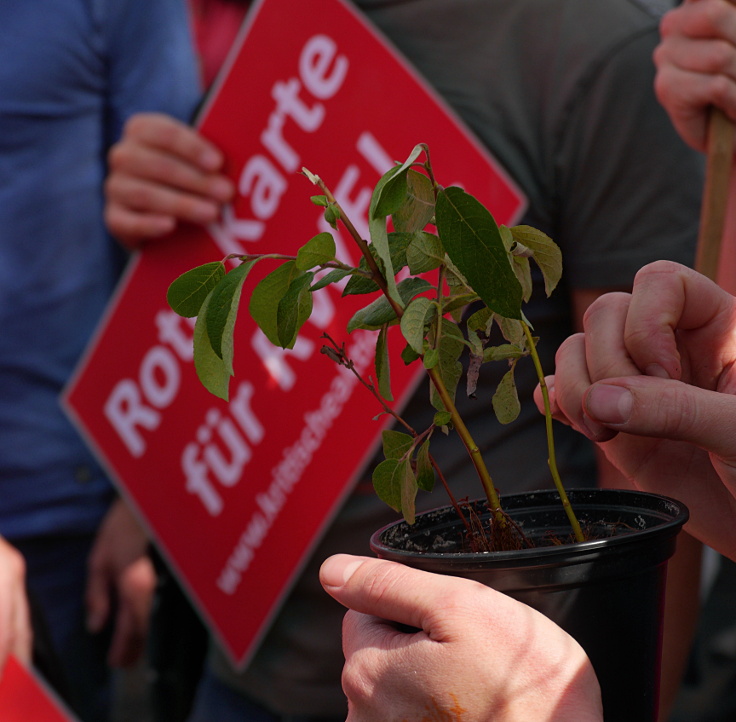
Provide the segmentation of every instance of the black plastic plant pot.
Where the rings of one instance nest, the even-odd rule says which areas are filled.
[[[581,543],[550,543],[549,539],[568,539],[571,529],[556,491],[533,492],[503,497],[502,508],[538,546],[514,551],[490,552],[464,552],[460,542],[463,526],[451,506],[419,514],[413,526],[398,521],[374,533],[370,545],[377,556],[427,571],[473,579],[525,603],[546,615],[573,636],[583,646],[593,665],[601,685],[606,722],[651,722],[657,719],[662,630],[662,620],[667,561],[674,553],[677,535],[689,516],[686,506],[671,498],[623,490],[583,489],[567,491],[580,523],[593,531],[595,539]],[[470,504],[484,522],[489,515],[485,500]]]

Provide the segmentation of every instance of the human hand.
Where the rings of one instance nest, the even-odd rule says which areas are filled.
[[[8,656],[12,654],[26,666],[30,665],[32,650],[32,634],[29,609],[25,586],[25,562],[20,552],[0,537],[0,673],[4,667]]]
[[[88,579],[86,592],[87,624],[89,631],[93,633],[99,632],[110,620],[111,614],[115,613],[113,636],[107,660],[111,666],[120,667],[132,665],[140,656],[144,648],[156,579],[154,567],[147,553],[148,541],[144,532],[125,503],[118,499],[110,509],[99,531],[88,561]]]
[[[598,443],[608,459],[640,490],[673,496],[689,506],[691,518],[687,528],[693,535],[732,558],[736,558],[736,438],[733,433],[736,418],[736,300],[705,277],[673,262],[659,261],[644,267],[636,276],[632,294],[606,294],[591,305],[584,319],[584,333],[567,338],[556,355],[556,374],[549,379],[554,415]],[[538,387],[534,396],[541,410],[541,393]]]
[[[538,722],[603,720],[599,685],[589,661],[579,644],[547,618],[523,604],[478,583],[464,579],[431,574],[388,561],[339,554],[324,561],[320,573],[321,584],[330,595],[348,608],[343,625],[343,648],[346,659],[342,680],[349,704],[348,722],[386,722],[409,719],[454,719]],[[408,625],[418,630],[408,633],[398,625]]]
[[[686,0],[682,4],[665,14],[660,24],[661,42],[653,54],[656,67],[655,90],[658,98],[668,112],[677,131],[688,144],[701,152],[706,149],[709,108],[714,105],[722,109],[732,120],[736,122],[736,7],[728,0]]]
[[[224,203],[230,200],[235,192],[232,182],[221,173],[223,157],[221,152],[192,128],[167,115],[151,113],[134,115],[127,123],[121,139],[109,152],[109,173],[105,186],[106,199],[105,220],[110,232],[130,249],[146,241],[171,233],[181,221],[205,224],[216,220]]]

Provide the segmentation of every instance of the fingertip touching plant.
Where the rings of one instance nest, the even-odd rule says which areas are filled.
[[[242,291],[251,270],[260,262],[275,262],[278,266],[253,288],[248,306],[250,314],[271,343],[289,350],[312,311],[312,294],[349,277],[341,295],[379,294],[349,320],[347,332],[359,329],[376,331],[375,384],[359,375],[342,347],[328,337],[322,351],[336,362],[349,368],[406,431],[383,431],[384,460],[373,471],[373,482],[378,496],[413,524],[418,489],[431,490],[437,474],[466,528],[472,548],[485,550],[517,548],[531,543],[504,513],[493,480],[476,444],[455,405],[456,391],[464,371],[460,356],[467,354],[467,393],[474,396],[481,364],[505,360],[509,366],[491,399],[494,412],[500,423],[511,423],[521,412],[513,374],[520,359],[531,356],[544,397],[549,467],[577,542],[585,538],[568,500],[556,466],[549,396],[532,329],[521,308],[532,294],[531,259],[542,273],[548,297],[561,278],[561,254],[557,245],[542,232],[529,226],[499,227],[490,212],[475,198],[459,187],[442,188],[436,181],[427,145],[418,144],[406,160],[383,175],[373,191],[368,217],[369,239],[364,240],[322,179],[303,168],[303,173],[321,192],[310,200],[323,208],[326,221],[335,229],[341,224],[362,253],[357,267],[336,258],[336,243],[330,232],[319,233],[304,244],[295,256],[276,253],[236,255],[191,269],[172,282],[166,297],[173,310],[186,317],[197,317],[194,332],[194,364],[201,381],[210,392],[226,400],[233,369],[233,334]],[[417,432],[388,405],[392,400],[387,335],[391,326],[398,326],[406,344],[401,354],[404,364],[421,363],[430,380],[430,401],[436,411],[431,427]],[[469,455],[491,510],[489,529],[482,529],[467,506],[456,501],[430,451],[432,434],[437,430],[457,432]],[[494,324],[500,329],[506,343],[492,347],[489,341]],[[225,261],[236,259],[241,263],[228,273]]]

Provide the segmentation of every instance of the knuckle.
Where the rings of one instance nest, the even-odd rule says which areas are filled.
[[[352,704],[356,704],[360,707],[369,702],[375,692],[375,687],[370,681],[369,675],[365,674],[364,666],[361,654],[354,654],[347,659],[344,665],[341,679],[343,691]]]
[[[595,299],[588,307],[585,311],[583,317],[583,327],[587,329],[591,324],[598,323],[595,319],[603,315],[607,315],[612,311],[617,311],[625,309],[630,302],[631,294],[624,292],[609,292]]]
[[[125,141],[120,141],[112,146],[108,152],[108,165],[111,170],[117,170],[125,166],[130,156]]]
[[[123,137],[127,137],[127,138],[140,136],[146,129],[151,117],[149,114],[137,114],[129,118],[125,124],[123,131]]]

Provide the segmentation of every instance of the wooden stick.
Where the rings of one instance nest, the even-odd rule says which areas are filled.
[[[728,189],[734,149],[734,125],[720,109],[714,107],[711,111],[709,123],[706,177],[701,211],[700,226],[695,265],[696,270],[715,281],[717,277],[721,244],[728,200]]]

